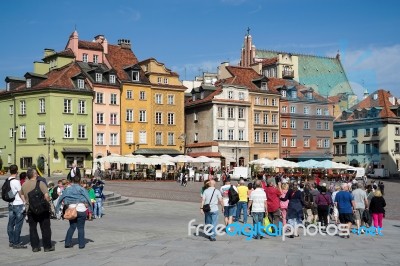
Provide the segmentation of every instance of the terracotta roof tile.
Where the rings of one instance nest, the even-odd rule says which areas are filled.
[[[75,56],[73,52],[69,47],[68,49],[61,51],[57,53],[56,54],[60,56],[68,57],[72,57],[74,58]]]
[[[96,42],[93,42],[80,40],[78,42],[78,48],[81,49],[94,50],[103,51],[103,47],[100,43]]]
[[[220,94],[222,91],[222,87],[218,87],[215,91],[206,96],[204,99],[200,99],[193,101],[191,97],[187,99],[187,101],[185,103],[185,107],[195,106],[199,104],[207,103],[208,102],[212,102],[214,96]]]
[[[75,87],[71,79],[74,76],[80,73],[82,71],[76,63],[71,63],[63,67],[53,70],[47,73],[47,79],[41,82],[37,85],[33,87],[31,89],[50,88],[74,89],[75,89]]]
[[[263,67],[264,66],[273,65],[277,63],[278,61],[278,57],[274,57],[272,58],[267,58],[261,61]]]

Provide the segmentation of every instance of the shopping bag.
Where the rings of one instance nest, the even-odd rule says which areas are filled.
[[[267,226],[271,224],[269,219],[267,215],[263,220],[264,232],[267,233],[266,228],[267,230]],[[268,232],[272,233],[272,227],[269,227],[268,230]]]

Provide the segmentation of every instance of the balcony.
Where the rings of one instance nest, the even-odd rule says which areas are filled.
[[[292,70],[283,70],[282,73],[282,78],[287,79],[293,79],[294,77],[294,71]]]

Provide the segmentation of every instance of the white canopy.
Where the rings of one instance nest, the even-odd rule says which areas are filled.
[[[218,159],[216,159],[204,156],[201,156],[194,158],[194,163],[220,163],[220,160]]]
[[[254,160],[249,162],[249,164],[252,164],[261,165],[267,164],[273,161],[267,158],[259,158],[261,159]]]
[[[278,167],[285,168],[293,168],[298,167],[298,165],[297,163],[282,159],[279,158],[272,161],[268,162],[264,164],[263,165],[264,168],[274,168]]]
[[[186,155],[179,155],[175,157],[173,157],[169,160],[176,163],[181,162],[186,163],[195,162],[194,158],[190,156]]]

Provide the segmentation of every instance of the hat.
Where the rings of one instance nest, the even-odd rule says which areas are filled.
[[[326,187],[328,185],[326,183],[322,183],[322,187]]]

